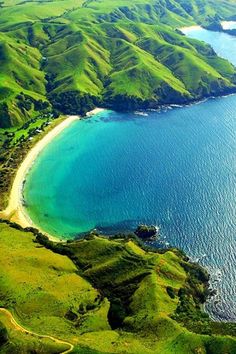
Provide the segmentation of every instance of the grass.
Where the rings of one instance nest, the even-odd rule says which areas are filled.
[[[64,119],[64,115],[56,119],[52,119],[49,114],[41,115],[31,119],[20,126],[12,127],[5,129],[0,129],[0,199],[0,210],[3,210],[7,205],[10,191],[13,180],[18,167],[25,157],[30,148],[42,138],[47,133]]]
[[[179,27],[196,23],[204,23],[216,17],[229,18],[235,9],[236,5],[232,0],[227,2],[209,0],[202,4],[195,0],[187,1],[159,1],[157,5],[155,0],[136,0],[130,4],[126,0],[78,1],[67,0],[31,2],[21,2],[10,0],[4,2],[0,17],[1,78],[0,85],[0,127],[7,127],[22,124],[37,114],[39,109],[35,101],[51,102],[55,105],[54,96],[70,91],[92,95],[104,105],[118,109],[127,108],[127,99],[131,110],[143,106],[147,107],[165,103],[183,103],[206,96],[219,94],[235,90],[235,68],[226,61],[217,57],[206,44],[186,38],[174,30]],[[21,101],[18,97],[21,92],[28,96],[30,102],[22,107]],[[67,112],[68,103],[65,98],[64,107]]]
[[[0,305],[10,309],[17,321],[27,329],[71,342],[75,345],[73,353],[149,353],[184,354],[195,353],[218,354],[235,351],[236,340],[226,335],[229,328],[217,327],[217,335],[202,335],[189,330],[173,318],[179,305],[179,289],[189,289],[188,301],[192,302],[193,313],[199,304],[194,292],[194,280],[198,287],[201,283],[199,279],[190,274],[184,257],[176,249],[162,253],[145,251],[131,238],[119,238],[111,240],[94,236],[86,240],[57,245],[49,242],[41,236],[37,238],[39,242],[35,242],[35,234],[24,231],[17,226],[0,222],[0,231],[1,256],[0,265]],[[49,342],[40,343],[33,337],[29,337],[12,329],[6,318],[1,313],[0,320],[7,329],[10,341],[2,347],[8,354],[7,348],[14,348],[14,344],[21,348],[40,348],[46,353],[56,353],[58,349]],[[171,297],[167,290],[171,287],[172,291]],[[58,253],[68,254],[72,261],[66,256]],[[193,283],[188,282],[190,275]],[[232,333],[233,324],[228,333]],[[45,242],[46,248],[40,244]]]
[[[203,22],[217,16],[228,19],[235,10],[235,1],[208,0],[202,4],[197,1],[160,1],[156,7],[156,1],[135,0],[131,5],[127,0],[79,1],[66,0],[47,2],[23,2],[16,0],[5,0],[0,15],[0,54],[1,64],[0,98],[1,110],[0,118],[1,160],[1,185],[4,189],[4,202],[16,168],[30,145],[28,139],[32,131],[48,121],[47,117],[52,108],[49,104],[39,117],[39,101],[47,102],[56,94],[74,91],[95,96],[108,106],[123,108],[121,103],[131,109],[139,105],[182,102],[235,89],[235,69],[231,64],[217,56],[207,44],[187,38],[174,30],[178,27]],[[236,352],[235,324],[213,323],[201,309],[206,290],[202,272],[198,267],[190,266],[178,251],[170,250],[162,253],[145,251],[131,238],[109,239],[93,236],[81,241],[55,245],[38,236],[40,243],[35,241],[35,234],[6,223],[0,222],[1,257],[0,262],[0,305],[11,310],[17,321],[30,330],[69,341],[75,345],[74,353],[138,353],[187,354],[192,353],[219,354]],[[0,348],[0,353],[13,353],[17,350],[50,353],[62,352],[62,348],[47,340],[40,340],[15,330],[7,318],[1,312],[0,321],[7,329],[9,342]]]
[[[24,333],[16,329],[9,319],[4,313],[0,313],[0,322],[7,329],[8,335],[8,342],[4,345],[0,346],[0,350],[1,354],[9,354],[16,353],[20,350],[26,352],[33,352],[45,354],[58,354],[66,350],[68,346],[61,344],[55,343],[49,339],[40,339],[36,336]]]
[[[19,320],[27,327],[38,333],[53,335],[72,340],[78,332],[65,317],[69,310],[77,312],[81,304],[85,307],[91,305],[98,307],[97,302],[98,293],[85,279],[80,277],[76,272],[76,268],[68,258],[54,254],[54,253],[43,248],[33,242],[32,235],[26,233],[22,238],[22,233],[16,230],[9,230],[8,226],[0,223],[0,228],[1,248],[3,256],[1,259],[1,299],[4,298],[0,305],[7,307],[12,310]],[[105,301],[100,303],[96,316],[100,316],[100,328],[109,328],[106,319],[102,320],[103,312],[105,316],[109,305]],[[90,326],[91,322],[90,315],[83,325],[83,327]],[[12,263],[20,264],[20,267],[14,267]]]

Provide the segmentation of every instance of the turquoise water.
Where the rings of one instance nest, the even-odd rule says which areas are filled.
[[[143,222],[161,225],[161,243],[169,243],[185,250],[193,259],[200,258],[201,262],[206,265],[215,279],[214,286],[219,292],[216,298],[207,305],[213,317],[220,319],[236,320],[236,268],[235,264],[236,244],[235,238],[236,232],[235,218],[236,214],[236,95],[223,98],[212,99],[203,103],[181,108],[175,108],[149,112],[144,116],[132,113],[124,114],[106,111],[90,119],[75,122],[54,140],[40,155],[33,166],[26,181],[24,194],[29,214],[35,223],[49,233],[65,238],[69,238],[96,227],[106,233],[132,229]],[[213,43],[219,54],[225,48],[226,38],[231,42],[227,35],[214,33]],[[207,40],[213,35],[207,30],[190,32],[192,36]],[[232,58],[236,65],[236,37],[230,46]]]

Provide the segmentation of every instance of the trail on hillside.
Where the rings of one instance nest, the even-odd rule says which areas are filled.
[[[3,312],[8,318],[11,323],[12,323],[16,330],[18,330],[24,333],[30,334],[40,338],[45,338],[50,339],[56,343],[60,344],[64,344],[69,346],[69,349],[68,349],[64,351],[60,353],[62,354],[66,354],[70,353],[74,349],[74,345],[66,341],[64,341],[49,335],[41,335],[32,331],[28,330],[19,324],[14,318],[10,311],[4,308],[0,308],[0,312]]]

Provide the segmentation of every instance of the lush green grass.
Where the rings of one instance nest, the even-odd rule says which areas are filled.
[[[0,339],[0,353],[3,354],[25,353],[53,354],[58,354],[68,349],[68,345],[61,344],[55,343],[49,339],[41,339],[36,336],[29,334],[24,333],[19,330],[17,330],[8,317],[4,314],[0,312],[0,332],[3,325],[6,330],[7,328],[7,334],[8,338],[7,342],[1,343]]]
[[[200,268],[189,265],[182,254],[174,249],[161,253],[145,252],[136,242],[129,238],[118,238],[111,240],[99,237],[93,237],[83,241],[55,245],[39,237],[40,242],[45,244],[47,249],[35,241],[35,236],[30,232],[25,232],[0,222],[0,240],[1,248],[0,271],[0,305],[9,309],[20,324],[30,330],[63,339],[75,344],[74,353],[164,353],[187,354],[192,353],[217,354],[228,352],[233,353],[236,347],[236,341],[231,337],[224,337],[219,334],[227,334],[227,328],[223,329],[222,325],[216,326],[218,335],[204,335],[198,334],[193,324],[200,321],[202,315],[197,315],[200,294],[196,295],[196,289],[200,289],[200,293],[205,291],[200,278],[204,276]],[[9,353],[6,348],[34,348],[36,352],[55,353],[58,348],[48,341],[41,343],[33,336],[28,336],[13,329],[11,324],[1,313],[0,320],[8,330],[9,341],[2,353]],[[192,332],[174,318],[180,303],[180,289],[186,289],[185,304],[191,303],[193,313],[197,317],[192,321]],[[58,252],[69,255],[73,262],[65,255],[58,254]],[[233,324],[228,333],[234,333]]]
[[[144,107],[151,107],[165,103],[182,103],[205,96],[219,94],[235,90],[235,68],[227,62],[217,57],[209,47],[197,41],[190,40],[175,32],[175,28],[199,22],[204,23],[216,18],[229,18],[236,9],[235,1],[209,0],[203,3],[195,0],[187,1],[153,1],[136,0],[131,3],[126,0],[79,1],[65,0],[47,2],[6,0],[0,12],[0,27],[1,31],[0,42],[1,69],[0,94],[0,126],[4,127],[19,124],[35,115],[42,107],[37,105],[37,101],[53,102],[55,108],[67,113],[71,111],[81,113],[81,105],[90,110],[91,104],[83,102],[82,95],[89,94],[99,100],[101,104],[118,109]],[[66,92],[78,92],[77,100],[63,96],[55,97]],[[27,96],[23,103],[21,91]],[[46,110],[51,109],[50,104]]]
[[[1,281],[0,291],[1,305],[11,309],[23,324],[37,333],[55,335],[72,340],[79,332],[65,317],[69,310],[77,313],[80,306],[86,307],[93,306],[96,310],[94,317],[100,316],[99,329],[109,329],[106,317],[109,305],[107,301],[98,301],[98,292],[83,278],[76,274],[76,268],[70,260],[66,257],[60,256],[53,253],[34,243],[31,234],[23,234],[17,230],[11,229],[4,224],[0,224],[1,261],[0,265],[1,269],[0,276]],[[83,327],[90,327],[91,320],[89,314],[88,317],[83,323]]]
[[[0,210],[6,208],[12,183],[18,167],[25,157],[27,153],[37,141],[38,141],[54,127],[62,121],[66,117],[62,116],[60,118],[54,119],[48,114],[42,114],[29,120],[20,126],[11,127],[7,129],[0,129]]]

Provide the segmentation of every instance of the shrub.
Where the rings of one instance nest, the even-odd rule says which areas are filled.
[[[8,342],[8,335],[6,327],[4,326],[2,322],[0,322],[0,347],[4,345],[4,344]]]

